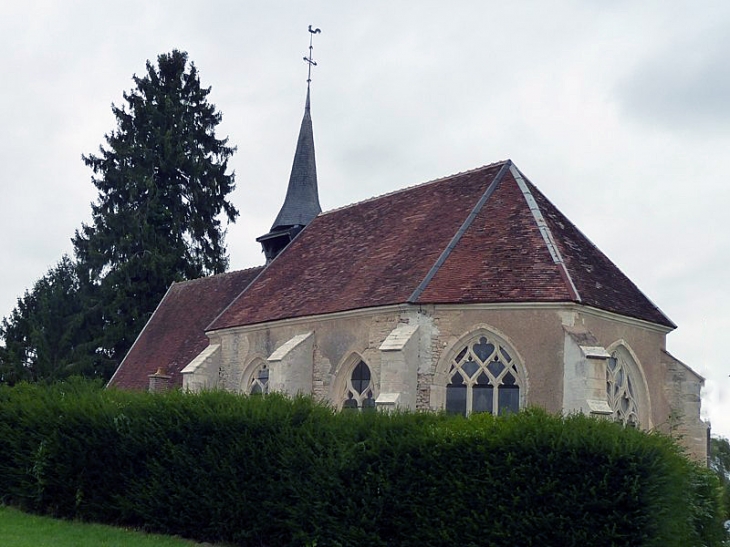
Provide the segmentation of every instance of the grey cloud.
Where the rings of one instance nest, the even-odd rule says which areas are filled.
[[[730,68],[727,63],[730,56],[730,35],[719,29],[711,32],[704,32],[692,38],[673,43],[641,63],[619,84],[618,93],[620,103],[625,113],[645,123],[655,124],[665,128],[688,132],[724,130],[730,122]]]

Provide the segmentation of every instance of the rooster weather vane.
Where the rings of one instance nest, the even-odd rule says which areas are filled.
[[[309,87],[311,80],[311,72],[312,66],[317,66],[317,62],[313,60],[312,55],[313,48],[312,43],[313,36],[316,34],[321,33],[321,29],[317,28],[313,29],[311,24],[308,28],[310,33],[309,56],[302,59],[308,63],[308,75],[307,82]]]

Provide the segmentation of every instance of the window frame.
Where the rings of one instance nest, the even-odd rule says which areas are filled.
[[[458,413],[468,416],[474,413],[486,411],[494,415],[502,415],[507,412],[503,394],[517,391],[516,406],[510,405],[509,412],[519,411],[524,407],[526,396],[526,379],[522,360],[514,349],[513,345],[489,330],[478,329],[463,337],[452,348],[445,363],[443,408],[448,412]],[[458,409],[449,395],[455,392],[453,381],[457,374],[463,382],[464,395],[458,399]],[[477,402],[481,401],[480,408],[475,408],[475,394]],[[515,396],[509,395],[508,400],[513,401]],[[495,363],[502,367],[500,370]],[[483,391],[483,396],[478,395]]]
[[[643,429],[652,428],[650,406],[650,398],[648,388],[641,364],[629,345],[623,340],[619,340],[606,348],[611,357],[606,361],[606,390],[607,402],[612,412],[611,418],[625,426],[639,427]],[[615,390],[611,385],[617,375],[617,370],[623,371],[626,381]],[[619,408],[621,400],[629,393],[629,408]],[[614,360],[616,364],[612,370],[610,360]],[[636,416],[634,420],[630,419],[632,415]]]
[[[362,411],[375,408],[376,404],[375,402],[378,394],[376,378],[372,366],[358,354],[353,354],[347,360],[345,366],[341,367],[340,377],[342,378],[342,387],[339,391],[339,408],[345,410],[345,409]],[[368,381],[360,392],[354,383],[355,379],[358,383]],[[365,381],[362,375],[363,370],[367,370],[369,377]],[[361,377],[356,379],[355,375],[359,370]]]
[[[240,391],[246,395],[268,395],[270,392],[270,380],[271,368],[269,363],[261,357],[257,357],[252,360],[246,368],[246,373],[244,376]],[[262,382],[261,371],[267,371],[266,380]],[[255,393],[251,390],[257,385],[262,391]]]

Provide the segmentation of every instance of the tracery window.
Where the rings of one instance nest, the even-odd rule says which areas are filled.
[[[250,394],[268,394],[269,390],[269,369],[267,364],[262,364],[252,376],[249,383],[248,392]]]
[[[613,412],[613,419],[620,423],[634,427],[639,427],[639,418],[635,382],[630,372],[630,367],[624,355],[618,351],[613,351],[608,361],[606,376],[608,403]]]
[[[342,405],[343,409],[370,409],[375,408],[374,387],[371,372],[366,363],[361,360],[353,369],[347,381],[345,399]]]
[[[509,352],[502,344],[481,335],[467,344],[452,361],[448,374],[449,382],[446,389],[446,411],[466,415],[476,412],[489,412],[495,415],[519,411],[520,403],[520,389],[521,381],[517,366]]]

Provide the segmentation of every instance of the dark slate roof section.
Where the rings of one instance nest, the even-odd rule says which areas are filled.
[[[597,308],[667,326],[675,326],[508,161],[444,178],[319,215],[208,328],[214,330],[292,318],[404,303],[431,304],[503,303],[514,302],[580,302]]]
[[[181,370],[209,344],[204,328],[261,272],[262,267],[226,273],[190,281],[175,283],[171,286],[154,313],[108,384],[117,388],[144,390],[148,389],[148,375],[155,373],[161,365],[170,376],[174,386],[182,386]]]
[[[462,225],[477,201],[504,164],[499,163],[424,184],[319,215],[267,268],[263,274],[210,326],[212,330],[302,316],[330,313],[354,309],[405,303],[427,274]]]
[[[271,228],[271,233],[282,227],[287,227],[299,225],[306,226],[321,212],[321,207],[319,202],[313,133],[310,109],[310,95],[308,89],[306,100],[304,117],[302,121],[285,200],[283,205]]]
[[[530,182],[525,179],[546,220],[565,262],[567,270],[584,304],[594,307],[662,325],[673,329],[677,327],[652,301],[648,299],[634,283],[614,264]]]

